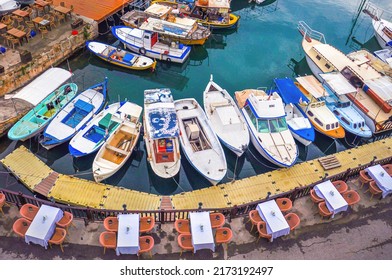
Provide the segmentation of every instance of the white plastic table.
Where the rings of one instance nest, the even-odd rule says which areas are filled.
[[[118,226],[117,242],[116,253],[117,255],[124,254],[138,254],[139,248],[140,250],[139,243],[139,214],[119,214],[117,217],[119,221]]]
[[[392,178],[381,165],[377,165],[366,168],[366,169],[370,177],[375,181],[377,185],[382,191],[382,196],[384,199],[387,195],[392,194]]]
[[[63,217],[63,211],[58,208],[46,205],[42,205],[34,218],[25,235],[25,242],[29,244],[31,242],[35,244],[41,245],[47,249],[48,241],[53,235],[56,227],[56,223]]]
[[[322,198],[325,199],[327,208],[332,212],[332,217],[333,219],[334,215],[340,212],[346,211],[348,208],[348,204],[341,194],[340,194],[336,188],[329,179],[328,181],[323,182],[315,186],[314,189],[317,195]]]
[[[192,212],[188,215],[190,216],[190,220],[192,239],[192,243],[194,248],[194,252],[201,249],[209,249],[215,252],[215,246],[209,212]]]
[[[273,239],[284,235],[288,235],[290,232],[290,227],[287,222],[279,208],[275,200],[269,200],[271,201],[264,202],[257,205],[257,209],[260,216],[266,223],[267,233],[272,235],[271,241],[272,243]]]

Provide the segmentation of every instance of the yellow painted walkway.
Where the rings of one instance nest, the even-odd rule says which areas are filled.
[[[326,172],[330,176],[343,172],[350,168],[354,168],[370,162],[375,155],[378,160],[392,156],[392,137],[335,154],[342,166],[325,172],[317,159],[298,164],[288,169],[281,169],[237,181],[190,192],[183,193],[171,196],[174,209],[197,209],[201,201],[203,208],[221,208],[244,204],[259,200],[267,197],[268,191],[273,195],[290,191],[296,187],[308,185],[318,181],[324,177]],[[101,209],[123,210],[122,204],[126,204],[128,210],[158,210],[160,205],[160,196],[140,192],[94,182],[66,175],[60,175],[48,195],[53,197],[57,201],[72,205],[77,205]],[[35,186],[51,173],[51,169],[23,146],[22,146],[0,161],[31,190],[34,191]]]

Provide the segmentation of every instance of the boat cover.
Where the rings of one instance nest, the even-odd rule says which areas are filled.
[[[16,94],[12,97],[15,98],[25,100],[34,106],[38,105],[41,101],[65,82],[72,76],[72,73],[64,69],[58,68],[50,68],[22,89]]]
[[[389,41],[389,43],[388,41],[386,45],[392,47],[392,41]]]
[[[179,129],[177,119],[177,115],[173,104],[173,107],[169,108],[154,108],[149,110],[148,115],[149,132],[150,138],[155,139],[175,137],[179,136]]]
[[[296,79],[304,89],[310,93],[313,97],[317,99],[323,97],[328,96],[328,94],[324,88],[318,80],[312,75],[308,75],[310,76],[297,77]]]
[[[285,104],[296,104],[309,101],[307,97],[297,88],[292,79],[288,78],[275,78],[274,81],[281,96]]]
[[[84,100],[79,99],[74,105],[75,108],[86,112],[88,113],[92,111],[94,108],[94,106],[93,105],[89,103],[84,101]]]
[[[324,80],[326,85],[338,95],[355,94],[356,92],[356,88],[351,85],[348,81],[341,73],[337,72],[330,72],[332,73],[320,74],[319,74],[322,79]]]
[[[132,54],[128,53],[124,55],[126,56],[123,57],[123,61],[129,63],[131,62],[134,57]]]

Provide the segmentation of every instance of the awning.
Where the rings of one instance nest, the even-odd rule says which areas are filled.
[[[35,106],[41,102],[42,100],[59,87],[71,77],[72,73],[64,69],[58,68],[51,68],[45,72],[35,79],[13,96],[13,98],[21,99],[26,101]]]
[[[283,100],[285,104],[297,104],[303,102],[307,102],[309,101],[307,97],[300,91],[294,83],[292,79],[288,78],[275,78],[274,81],[281,97]]]
[[[313,97],[317,99],[323,97],[327,95],[326,91],[319,81],[312,75],[308,76],[298,77],[296,79],[304,89],[310,93]]]
[[[127,102],[121,106],[118,110],[118,112],[128,115],[135,116],[133,117],[139,118],[140,115],[142,111],[142,107],[133,103],[129,102]]]
[[[321,78],[325,81],[326,85],[338,95],[353,94],[357,93],[356,92],[356,88],[352,86],[344,76],[338,72],[334,72],[330,73],[324,74],[319,74]]]

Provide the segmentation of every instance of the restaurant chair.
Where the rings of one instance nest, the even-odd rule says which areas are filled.
[[[46,27],[44,26],[39,26],[38,28],[41,34],[41,37],[44,38],[46,33],[47,35],[48,33],[48,31]]]
[[[257,224],[257,228],[259,235],[257,242],[258,242],[260,238],[264,238],[269,240],[270,242],[272,239],[272,235],[267,233],[266,224],[264,221],[262,221]]]
[[[145,217],[141,217],[139,221],[139,232],[142,233],[146,233],[152,231],[155,225],[155,218],[152,216],[147,216]]]
[[[25,23],[27,27],[33,30],[35,29],[35,27],[34,22],[30,21],[26,21]]]
[[[298,215],[294,213],[289,213],[284,216],[286,220],[290,227],[290,231],[292,231],[299,226],[300,222],[300,219]]]
[[[324,199],[319,197],[319,195],[318,197],[314,189],[313,188],[310,192],[310,196],[312,201],[316,204],[320,204],[319,203],[324,201]]]
[[[116,249],[117,240],[116,237],[116,232],[107,231],[100,233],[99,241],[102,247],[103,245],[104,249],[104,254],[106,253],[106,249]]]
[[[263,221],[259,214],[257,210],[251,210],[249,213],[249,220],[252,224],[252,226],[250,231],[252,231],[254,226],[257,226],[258,223],[262,221]]]
[[[287,212],[291,210],[292,208],[292,201],[288,198],[278,198],[277,197],[276,202],[281,212]]]
[[[20,218],[16,220],[13,225],[13,231],[19,236],[23,238],[24,238],[27,231],[31,223],[31,221],[27,219],[24,218]]]
[[[331,217],[333,213],[329,211],[329,210],[326,205],[326,202],[325,201],[318,203],[319,214],[321,215],[322,219],[326,218],[330,218]]]
[[[369,184],[369,188],[364,193],[368,192],[369,190],[371,194],[371,196],[370,200],[372,200],[373,196],[381,195],[382,194],[382,190],[378,187],[375,181],[371,181]]]
[[[346,201],[349,206],[351,206],[359,202],[360,201],[360,197],[358,193],[354,190],[349,190],[351,191],[348,191],[341,195],[343,196],[343,197]]]
[[[210,219],[212,228],[218,228],[222,227],[225,223],[225,216],[221,213],[210,213]]]
[[[178,244],[181,249],[180,256],[182,255],[183,251],[192,251],[193,254],[194,248],[192,242],[192,236],[189,232],[189,234],[185,233],[186,234],[180,234],[178,237]]]
[[[49,19],[49,24],[50,28],[54,28],[53,29],[57,27],[56,23],[55,25],[55,21],[56,21],[54,16],[50,16]]]
[[[347,183],[341,180],[339,180],[332,182],[332,183],[340,194],[342,194],[348,191],[348,187]]]
[[[367,171],[365,170],[360,170],[359,175],[359,181],[361,184],[359,188],[360,189],[366,184],[367,184],[374,180],[369,176]]]
[[[52,244],[53,245],[59,245],[62,252],[64,253],[63,247],[62,245],[66,237],[67,231],[63,228],[56,227],[53,235],[49,241],[48,241],[50,248]]]
[[[5,206],[11,207],[10,206],[6,201],[6,198],[4,194],[2,193],[0,193],[0,212],[4,215],[5,215],[2,208]]]
[[[61,23],[62,20],[65,24],[65,15],[57,12],[55,16],[56,16],[58,22]]]
[[[190,221],[186,219],[177,219],[174,224],[176,231],[180,234],[186,234],[190,233]]]
[[[391,176],[392,176],[392,164],[384,164],[386,165],[382,165],[383,169]]]
[[[225,227],[221,227],[216,230],[215,243],[218,244],[222,244],[222,245],[226,244],[226,251],[227,249],[227,245],[231,240],[233,236],[232,230],[229,228]]]
[[[75,225],[73,223],[73,214],[69,212],[65,211],[64,210],[63,216],[57,223],[56,221],[56,225],[60,227],[65,229],[68,233],[68,228],[71,226],[75,227]]]
[[[31,221],[33,220],[40,208],[32,204],[27,203],[22,206],[19,211],[21,216]]]
[[[154,246],[154,241],[153,237],[149,236],[141,236],[143,237],[139,237],[139,245],[140,249],[138,252],[138,256],[144,253],[150,252],[149,253],[150,257],[152,258],[152,250]]]
[[[116,232],[118,231],[118,218],[116,217],[106,217],[104,220],[104,227],[107,231]]]

